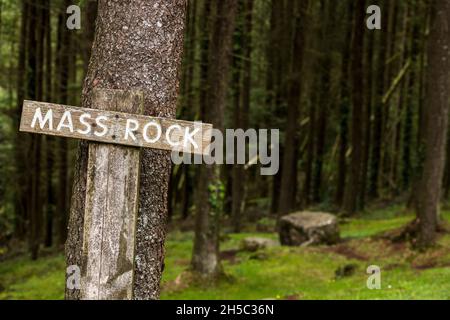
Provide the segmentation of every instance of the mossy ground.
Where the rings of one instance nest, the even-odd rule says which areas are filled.
[[[412,250],[407,243],[394,244],[379,235],[387,231],[401,227],[412,219],[412,215],[404,214],[400,208],[395,207],[366,214],[359,218],[348,220],[340,226],[344,241],[336,246],[299,248],[275,247],[256,253],[238,251],[241,239],[250,236],[277,238],[275,233],[228,234],[221,245],[224,270],[227,276],[215,284],[201,283],[194,283],[186,276],[192,249],[192,233],[175,231],[170,233],[167,243],[167,252],[166,265],[162,285],[161,299],[262,299],[266,298],[287,299],[450,299],[450,234],[441,236],[437,247],[423,253]],[[42,258],[34,262],[25,257],[20,257],[2,262],[0,266],[0,299],[63,299],[65,259],[59,254]],[[381,269],[381,290],[369,290],[366,286],[367,276],[366,270],[369,265],[378,265]],[[354,271],[350,276],[336,277],[336,270],[350,265]],[[450,221],[450,212],[444,212],[445,220]]]

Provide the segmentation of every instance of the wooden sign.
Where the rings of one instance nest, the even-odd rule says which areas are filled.
[[[140,149],[101,143],[92,143],[89,145],[84,220],[83,245],[82,255],[83,261],[81,277],[81,298],[91,300],[132,299],[132,293],[135,239],[138,208],[140,157]],[[135,91],[99,90],[93,93],[93,102],[102,111],[106,110],[115,111],[120,110],[137,114],[143,112],[143,94]]]
[[[20,131],[72,138],[138,147],[144,147],[198,154],[208,154],[212,126],[207,124],[162,118],[158,118],[109,110],[99,110],[100,105],[96,105],[97,109],[91,109],[32,101],[24,101],[20,127]]]
[[[84,219],[83,244],[81,274],[81,298],[93,300],[104,299],[132,299],[134,268],[134,254],[138,205],[141,147],[145,147],[201,154],[208,154],[212,125],[191,122],[143,116],[144,97],[141,91],[108,90],[99,89],[92,92],[92,104],[98,109],[91,109],[30,101],[24,101],[20,131],[95,141],[89,144]]]

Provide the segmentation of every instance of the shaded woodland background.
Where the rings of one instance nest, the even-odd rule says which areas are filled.
[[[448,100],[448,65],[433,48],[449,41],[450,34],[439,25],[444,20],[435,18],[438,11],[449,17],[447,1],[407,0],[397,1],[351,0],[229,0],[224,6],[215,0],[189,0],[177,117],[181,119],[211,121],[219,128],[279,128],[281,132],[281,169],[275,177],[260,176],[257,166],[222,166],[207,173],[217,178],[219,194],[214,206],[221,216],[207,221],[207,233],[197,218],[197,236],[213,233],[209,241],[218,241],[219,228],[238,233],[262,219],[274,221],[284,214],[304,209],[328,211],[347,217],[356,217],[376,206],[402,205],[417,212],[419,218],[406,227],[402,236],[426,246],[434,243],[439,220],[436,200],[448,201],[450,189],[450,157],[437,155],[425,166],[429,133],[446,136],[447,112],[432,94]],[[6,253],[26,248],[35,260],[43,248],[62,248],[66,240],[71,190],[77,141],[17,133],[23,99],[28,99],[80,106],[80,95],[94,37],[97,1],[78,1],[82,11],[81,30],[68,30],[66,8],[74,3],[68,0],[0,0],[0,249]],[[168,201],[168,220],[193,230],[196,216],[208,215],[201,210],[210,199],[198,195],[202,189],[196,184],[201,173],[197,166],[180,165],[172,168]],[[368,30],[365,23],[367,6],[377,4],[382,9],[382,30]],[[211,104],[211,90],[224,92],[224,113],[218,113]],[[198,243],[194,249],[193,267],[199,271],[206,270],[201,261],[206,246]],[[443,168],[442,192],[438,175],[423,176],[427,167]],[[450,152],[450,140],[447,139],[445,153]]]

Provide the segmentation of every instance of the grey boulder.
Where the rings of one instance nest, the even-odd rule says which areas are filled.
[[[279,233],[281,245],[294,246],[319,245],[324,244],[331,245],[339,242],[340,238],[338,222],[336,216],[328,213],[320,212],[310,212],[305,211],[290,214],[282,217],[279,224]]]

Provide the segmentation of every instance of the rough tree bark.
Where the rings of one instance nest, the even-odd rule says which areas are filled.
[[[450,2],[446,1],[434,0],[431,4],[431,23],[428,47],[428,66],[427,71],[426,106],[423,115],[423,131],[421,143],[424,159],[420,177],[418,182],[415,202],[418,222],[419,226],[417,242],[418,247],[426,247],[434,244],[438,223],[439,204],[445,160],[445,147],[447,134],[450,75]]]
[[[223,204],[221,200],[222,195],[220,175],[220,171],[217,166],[201,166],[197,194],[197,205],[194,247],[192,261],[192,269],[201,276],[213,279],[222,273],[219,258],[219,224]],[[215,7],[215,15],[209,49],[207,86],[209,90],[206,93],[207,108],[204,115],[204,121],[213,124],[214,128],[223,131],[223,124],[230,63],[230,57],[237,4],[237,0],[223,0],[212,2]]]
[[[97,14],[97,10],[98,2],[97,0],[87,0],[84,11],[84,19],[85,17],[83,28],[82,42],[83,48],[82,52],[83,62],[83,69],[86,74],[87,70],[91,53],[92,45],[94,39],[95,31],[95,22]]]
[[[92,88],[124,89],[138,89],[144,91],[144,114],[152,116],[173,118],[176,114],[176,103],[179,86],[179,73],[183,46],[184,26],[186,6],[186,0],[136,0],[132,1],[112,0],[100,0],[98,4],[98,12],[96,32],[89,66],[83,89],[82,107],[93,108],[91,94]],[[140,193],[135,258],[133,295],[134,299],[158,299],[160,290],[159,285],[163,268],[165,232],[165,221],[167,213],[167,194],[171,163],[169,152],[151,149],[142,150],[140,177]],[[78,149],[74,180],[69,226],[70,226],[66,248],[66,260],[68,265],[82,265],[81,254],[86,184],[87,142],[81,142]],[[66,290],[66,299],[79,299],[79,290]]]

